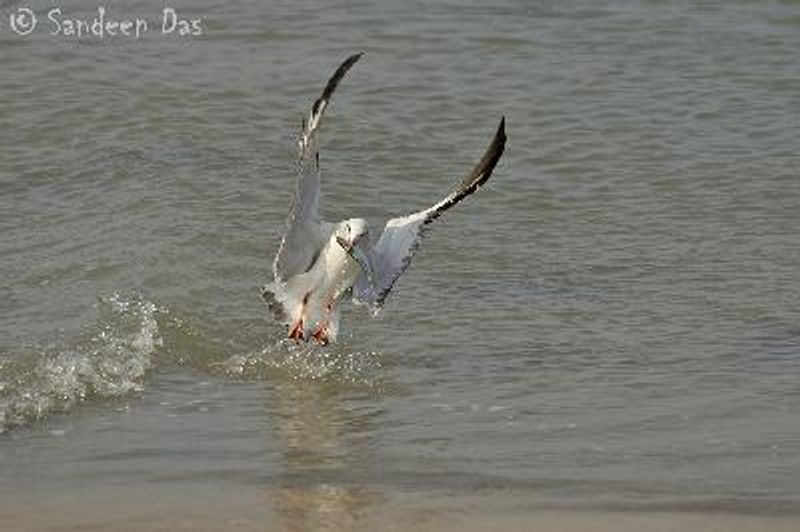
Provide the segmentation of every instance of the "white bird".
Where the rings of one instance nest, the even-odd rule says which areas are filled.
[[[505,118],[501,120],[495,136],[482,158],[468,175],[443,199],[427,209],[389,220],[376,240],[372,241],[369,227],[365,219],[353,218],[334,224],[319,218],[320,176],[317,130],[335,89],[347,72],[363,54],[349,56],[337,69],[312,107],[308,120],[304,122],[298,143],[299,147],[297,186],[285,233],[273,264],[274,282],[262,287],[262,295],[276,319],[287,327],[289,338],[326,344],[337,338],[341,300],[349,299],[370,305],[377,314],[396,281],[408,266],[419,244],[424,228],[447,210],[474,192],[488,180],[505,147]]]

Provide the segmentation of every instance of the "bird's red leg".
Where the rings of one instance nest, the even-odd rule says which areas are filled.
[[[326,329],[327,328],[323,327],[318,329],[313,333],[312,338],[319,344],[324,346],[328,344],[329,342]]]
[[[329,343],[328,332],[328,328],[330,320],[330,315],[332,311],[333,307],[333,301],[329,301],[326,307],[327,315],[325,320],[315,332],[313,333],[312,338],[320,344],[322,345],[326,345]]]
[[[303,321],[301,317],[296,323],[291,330],[288,336],[291,339],[298,341],[303,339]]]
[[[309,298],[312,292],[307,292],[304,297],[302,302],[302,306],[299,319],[298,320],[291,329],[289,333],[289,338],[297,341],[305,340],[303,326],[303,319],[305,312],[305,308]]]

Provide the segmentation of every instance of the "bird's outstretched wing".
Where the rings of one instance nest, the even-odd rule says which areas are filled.
[[[363,54],[359,53],[347,58],[337,69],[327,83],[321,95],[313,104],[308,119],[303,121],[301,134],[298,140],[297,180],[295,193],[292,205],[287,221],[287,228],[277,255],[273,264],[273,269],[276,280],[286,280],[309,269],[325,243],[329,239],[333,225],[320,220],[319,213],[320,190],[321,176],[320,172],[317,133],[324,113],[330,103],[334,91],[347,72]]]
[[[494,138],[481,159],[470,173],[441,201],[429,208],[406,216],[392,219],[388,221],[380,237],[368,253],[369,265],[358,279],[354,287],[353,295],[356,300],[373,306],[376,311],[381,308],[396,281],[409,265],[418,246],[424,229],[434,220],[482,186],[490,177],[505,148],[505,117],[500,123]]]

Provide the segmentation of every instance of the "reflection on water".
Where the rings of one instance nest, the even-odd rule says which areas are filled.
[[[351,530],[360,512],[380,499],[380,495],[372,489],[362,486],[352,472],[356,464],[361,475],[373,463],[371,450],[375,447],[373,428],[381,414],[380,408],[366,411],[347,408],[345,404],[353,390],[331,382],[323,383],[304,380],[284,380],[275,383],[269,398],[270,419],[274,420],[275,435],[283,446],[284,468],[283,479],[277,489],[271,491],[274,509],[281,515],[287,531],[333,530]]]
[[[275,510],[282,516],[286,530],[296,532],[317,530],[336,531],[352,530],[359,511],[366,507],[376,497],[368,490],[357,487],[321,483],[317,485],[305,487],[283,487],[278,489],[274,497]]]

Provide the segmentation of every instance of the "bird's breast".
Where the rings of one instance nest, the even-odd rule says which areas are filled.
[[[322,262],[324,265],[324,283],[323,291],[332,299],[337,299],[354,284],[360,272],[360,266],[332,239],[333,244],[329,243],[323,251],[324,256]]]

